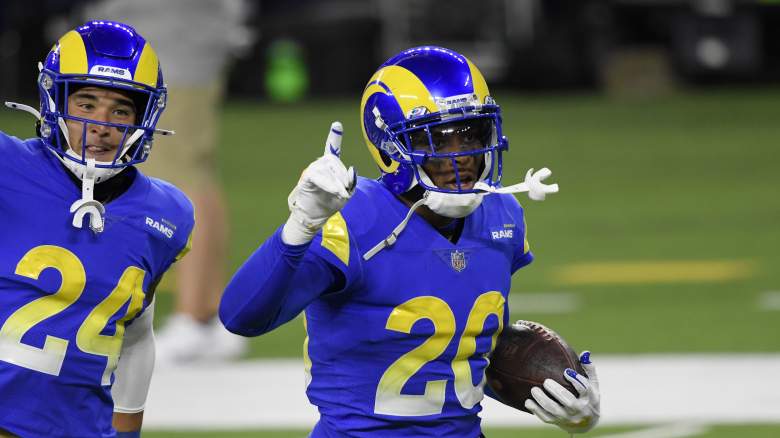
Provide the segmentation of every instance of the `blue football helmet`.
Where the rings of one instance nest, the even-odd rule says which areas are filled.
[[[145,161],[151,150],[154,132],[168,134],[172,132],[156,129],[157,123],[165,107],[167,94],[157,55],[147,41],[131,26],[114,21],[91,21],[63,35],[53,47],[40,67],[38,82],[40,101],[40,111],[38,133],[48,147],[58,155],[69,168],[79,174],[86,162],[86,147],[81,148],[82,154],[75,153],[69,145],[68,130],[65,119],[86,124],[94,124],[108,126],[119,129],[123,137],[112,162],[97,162],[98,181],[109,177],[125,167]],[[68,114],[67,98],[70,94],[86,86],[109,88],[125,92],[135,101],[137,117],[134,126],[86,119]]]
[[[483,193],[483,190],[464,187],[457,162],[458,157],[475,156],[483,160],[477,180],[494,187],[499,186],[502,172],[502,153],[508,149],[508,142],[502,133],[500,108],[490,95],[486,82],[477,67],[464,56],[446,48],[431,46],[423,46],[406,50],[386,61],[371,78],[364,90],[361,102],[361,122],[364,139],[373,158],[380,169],[382,183],[395,194],[402,194],[419,184],[424,190],[448,193]],[[452,162],[455,178],[454,188],[436,187],[421,166],[427,163],[440,163],[444,160]],[[452,135],[457,135],[460,146],[455,152],[444,147]]]

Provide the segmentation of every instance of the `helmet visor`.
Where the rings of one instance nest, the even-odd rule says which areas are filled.
[[[427,125],[422,128],[408,133],[408,149],[413,152],[428,152],[431,156],[464,152],[468,153],[483,150],[489,147],[495,131],[493,120],[488,118],[473,118],[434,125]]]

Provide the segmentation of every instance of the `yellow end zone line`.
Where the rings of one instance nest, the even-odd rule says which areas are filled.
[[[752,276],[757,270],[756,262],[746,260],[681,260],[677,261],[604,262],[592,262],[571,264],[555,270],[553,274],[556,282],[564,285],[631,284],[681,283],[696,283],[723,282],[741,279]]]

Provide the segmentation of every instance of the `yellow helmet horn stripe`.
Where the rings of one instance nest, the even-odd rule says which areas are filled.
[[[86,50],[84,42],[80,34],[75,31],[70,31],[63,36],[58,42],[60,59],[60,73],[65,74],[88,74],[88,64]]]
[[[157,55],[153,48],[147,42],[143,49],[134,74],[134,81],[153,87],[157,86],[158,75],[159,71],[159,63]]]
[[[410,110],[419,107],[425,107],[431,112],[438,111],[434,98],[419,78],[410,71],[402,67],[391,65],[381,69],[374,74],[364,92],[360,108],[364,110],[368,98],[376,93],[382,93],[394,96],[404,114],[408,114]],[[395,172],[400,164],[394,160],[388,167],[377,149],[371,146],[365,130],[363,117],[361,115],[361,126],[365,142],[371,155],[382,171],[389,173]],[[404,90],[404,94],[396,93],[395,90]]]
[[[392,160],[389,165],[386,164],[377,148],[371,146],[371,142],[368,138],[364,119],[361,113],[360,119],[361,123],[361,128],[365,143],[372,158],[382,171],[388,173],[392,173],[396,171],[401,163]],[[365,107],[366,100],[372,95],[376,93],[386,93],[385,89],[376,83],[372,83],[365,90],[361,104],[361,108]]]
[[[470,60],[466,59],[471,73],[474,92],[477,96],[480,103],[484,103],[486,97],[490,94],[485,80],[478,68],[473,64]]]

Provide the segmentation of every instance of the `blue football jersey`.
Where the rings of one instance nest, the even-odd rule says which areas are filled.
[[[81,198],[81,189],[74,184],[61,162],[37,138],[24,141],[0,134],[0,289],[0,428],[23,437],[110,437],[116,435],[111,425],[113,406],[111,395],[112,374],[117,364],[125,327],[149,305],[151,297],[146,295],[150,288],[187,248],[193,224],[193,209],[187,197],[167,183],[137,173],[128,191],[105,205],[105,230],[97,235],[86,226],[81,230],[72,225],[71,203]]]
[[[526,241],[523,210],[512,195],[489,195],[465,221],[458,243],[452,243],[416,213],[393,246],[385,248],[366,262],[361,256],[386,237],[403,219],[409,208],[378,182],[361,178],[355,194],[342,211],[331,218],[309,248],[343,273],[343,290],[322,295],[307,306],[305,314],[308,337],[304,346],[307,371],[307,394],[322,416],[312,433],[312,437],[478,437],[480,433],[479,405],[483,397],[484,372],[497,337],[509,318],[507,303],[512,273],[533,260]]]

